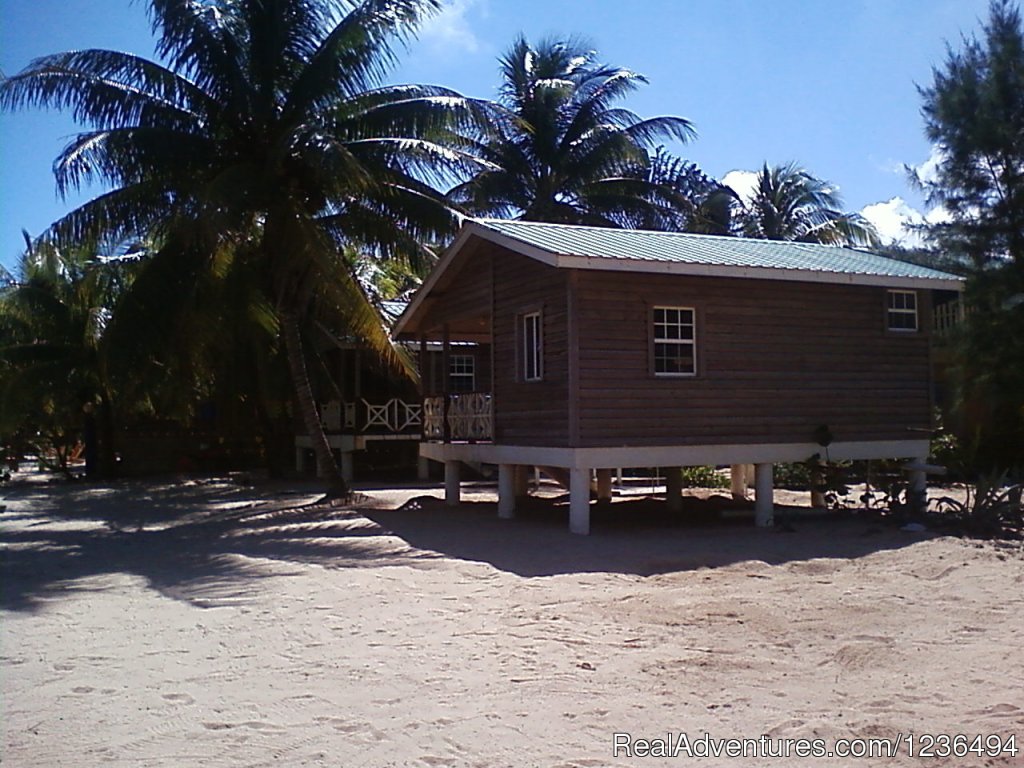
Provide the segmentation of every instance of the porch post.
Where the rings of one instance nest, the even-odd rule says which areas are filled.
[[[448,419],[450,403],[449,393],[450,365],[450,326],[446,322],[443,326],[442,359],[441,384],[442,399],[442,420],[443,442],[448,443],[452,440],[451,428]]]
[[[773,525],[773,465],[769,463],[760,463],[755,465],[755,524],[759,527],[769,527]]]
[[[666,499],[669,510],[673,512],[679,512],[682,508],[682,479],[680,467],[670,467],[666,469]]]
[[[588,535],[590,531],[590,468],[569,468],[570,482],[570,532],[575,534]]]
[[[446,460],[444,463],[445,499],[446,506],[458,506],[460,502],[460,462],[455,460]]]
[[[428,368],[427,345],[425,334],[421,333],[419,337],[418,360],[418,365],[420,376],[420,381],[421,395],[426,398],[432,394]]]
[[[730,467],[731,495],[734,500],[745,500],[747,496],[746,465],[740,464],[732,464]]]
[[[599,501],[611,501],[613,496],[612,491],[612,469],[596,469],[597,479],[597,497]]]
[[[515,511],[516,483],[515,483],[518,466],[509,464],[500,464],[498,482],[498,518],[508,519],[514,517]]]

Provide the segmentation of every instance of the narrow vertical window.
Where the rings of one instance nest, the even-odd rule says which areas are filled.
[[[695,312],[693,308],[675,307],[654,307],[653,312],[653,367],[656,376],[692,376],[696,374],[696,351]]]
[[[520,332],[521,348],[520,352],[522,381],[539,381],[543,378],[542,355],[542,324],[540,311],[521,316],[521,325]]]
[[[475,388],[475,359],[473,355],[450,355],[449,369],[450,387],[451,392],[473,392]]]
[[[887,327],[890,331],[913,332],[918,331],[918,316],[917,291],[889,290],[887,294]]]

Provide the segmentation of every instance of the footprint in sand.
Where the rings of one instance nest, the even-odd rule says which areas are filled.
[[[85,694],[92,693],[95,689],[91,687],[87,686],[78,686],[73,688],[72,687],[72,692],[78,694]]]
[[[192,704],[196,701],[192,696],[186,693],[170,693],[162,695],[162,698],[168,702],[184,704]]]

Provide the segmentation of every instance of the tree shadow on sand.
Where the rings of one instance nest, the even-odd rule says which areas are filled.
[[[302,572],[288,564],[314,563],[328,567],[376,566],[412,562],[423,556],[391,538],[380,538],[385,532],[351,509],[320,502],[315,490],[289,491],[284,489],[242,488],[222,479],[203,482],[175,483],[132,482],[106,486],[74,485],[21,487],[6,493],[8,508],[0,514],[0,609],[30,611],[75,592],[103,588],[102,577],[120,574],[137,576],[163,595],[204,607],[237,603],[253,596],[263,580]]]
[[[752,503],[736,502],[724,496],[707,499],[686,498],[681,512],[671,512],[663,500],[640,498],[591,505],[591,535],[581,537],[568,532],[568,496],[551,499],[531,499],[520,505],[513,520],[497,519],[495,503],[469,502],[450,509],[435,497],[419,497],[394,510],[366,509],[363,514],[416,548],[459,559],[487,563],[500,570],[527,577],[586,572],[616,572],[644,576],[759,561],[773,565],[822,558],[859,558],[879,551],[906,547],[930,535],[904,532],[870,514],[828,513],[801,518],[807,509],[776,504],[776,518],[783,525],[767,529],[754,528]],[[741,513],[736,517],[722,517],[723,509]]]
[[[821,558],[853,558],[914,543],[922,538],[864,518],[799,520],[791,533],[755,529],[749,519],[720,521],[716,502],[690,500],[682,513],[669,513],[664,503],[643,499],[593,505],[591,537],[567,533],[567,498],[532,500],[522,506],[514,520],[498,520],[494,502],[465,503],[450,509],[434,496],[420,496],[396,509],[371,497],[347,507],[320,502],[315,487],[246,487],[222,479],[186,482],[128,482],[105,486],[78,485],[32,486],[5,490],[9,508],[0,515],[0,609],[29,612],[81,590],[107,589],[113,575],[135,576],[163,595],[201,607],[237,604],[268,588],[264,581],[304,573],[300,565],[313,564],[329,568],[402,566],[445,567],[444,557],[483,563],[523,577],[592,572],[614,572],[644,576],[755,561],[777,564]]]

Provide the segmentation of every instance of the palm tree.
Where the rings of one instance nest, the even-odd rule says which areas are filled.
[[[695,135],[691,123],[680,117],[658,117],[644,120],[615,104],[647,80],[635,72],[596,63],[595,54],[576,41],[544,40],[534,48],[521,36],[500,60],[502,81],[498,109],[493,112],[491,131],[478,142],[477,152],[490,166],[451,191],[448,197],[478,215],[604,226],[622,226],[638,220],[656,220],[666,201],[645,176],[649,165],[648,147],[659,138],[687,141]]]
[[[113,390],[104,340],[113,308],[131,280],[131,264],[121,259],[99,260],[88,246],[62,252],[49,243],[32,242],[26,233],[26,248],[16,275],[5,274],[0,294],[0,434],[9,436],[19,433],[40,437],[45,444],[36,448],[54,451],[59,468],[67,473],[68,450],[77,440],[82,419],[97,420],[99,449],[96,470],[109,474],[114,464],[113,427]]]
[[[162,320],[151,318],[153,333],[175,333],[181,321],[202,299],[209,280],[244,279],[269,317],[287,353],[296,400],[316,453],[320,472],[338,490],[346,489],[322,430],[305,365],[303,330],[316,305],[329,308],[384,356],[400,363],[379,321],[351,272],[338,268],[340,248],[353,244],[374,257],[416,260],[423,252],[421,243],[442,239],[451,233],[456,217],[433,188],[466,171],[469,158],[459,147],[457,132],[477,122],[476,105],[443,87],[385,85],[383,79],[395,59],[393,46],[413,34],[422,18],[440,8],[440,0],[364,0],[350,4],[329,0],[221,0],[199,3],[188,0],[150,0],[150,13],[162,63],[112,51],[84,50],[45,56],[0,84],[0,109],[42,106],[67,109],[92,129],[77,136],[56,160],[55,173],[61,193],[90,180],[106,183],[111,189],[55,222],[48,235],[59,242],[150,234],[162,244],[135,281],[118,323],[146,322],[146,310],[160,307]]]
[[[831,244],[877,246],[880,241],[872,225],[858,214],[841,212],[842,202],[835,188],[827,182],[817,178],[792,163],[770,167],[766,162],[757,175],[754,194],[742,207],[738,216],[739,224],[744,235],[757,238]]]

